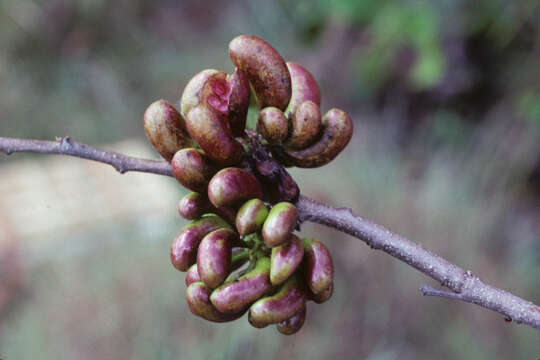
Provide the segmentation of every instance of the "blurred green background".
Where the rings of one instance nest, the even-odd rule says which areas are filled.
[[[318,80],[323,94],[323,111],[335,106],[347,110],[355,121],[355,135],[347,149],[331,164],[318,170],[291,170],[304,194],[335,205],[349,206],[363,216],[380,223],[471,271],[490,283],[540,304],[540,4],[535,0],[422,1],[324,0],[220,1],[81,0],[67,1],[0,0],[0,136],[48,139],[68,135],[82,142],[158,158],[145,141],[141,120],[145,108],[158,97],[176,101],[189,78],[205,67],[232,71],[226,45],[236,34],[255,34],[272,43],[285,58],[304,64]],[[434,283],[410,268],[352,238],[316,225],[305,225],[301,233],[319,238],[329,245],[336,262],[336,289],[332,300],[321,305],[310,304],[305,328],[295,336],[283,337],[272,327],[256,331],[244,319],[228,324],[210,324],[190,314],[184,299],[184,277],[169,264],[169,243],[183,223],[176,214],[176,203],[185,191],[171,179],[142,174],[119,175],[106,166],[69,159],[23,155],[0,158],[0,358],[8,360],[36,358],[119,359],[271,359],[275,358],[344,359],[536,359],[540,357],[539,331],[505,322],[500,316],[472,305],[421,296],[417,287]]]

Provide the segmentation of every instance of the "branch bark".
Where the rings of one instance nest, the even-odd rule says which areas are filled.
[[[486,284],[470,272],[465,270],[403,237],[393,233],[387,229],[360,217],[347,208],[337,208],[326,205],[301,195],[296,204],[301,222],[309,221],[325,225],[353,236],[363,241],[373,249],[381,250],[409,265],[435,280],[453,292],[434,289],[424,285],[420,289],[425,296],[435,296],[469,302],[501,314],[508,320],[528,325],[536,329],[540,329],[540,307],[510,293]],[[166,162],[136,158],[110,151],[95,148],[72,140],[68,137],[61,138],[56,141],[46,141],[0,137],[0,150],[6,154],[25,152],[74,156],[109,164],[121,173],[136,171],[172,176],[170,164]]]

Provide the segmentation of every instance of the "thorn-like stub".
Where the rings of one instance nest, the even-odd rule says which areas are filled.
[[[65,136],[60,139],[60,149],[63,151],[68,151],[72,145],[72,142],[69,136]]]

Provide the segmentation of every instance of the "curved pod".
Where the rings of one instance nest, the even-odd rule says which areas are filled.
[[[227,228],[230,226],[222,219],[215,215],[207,215],[200,219],[192,222],[184,227],[178,234],[173,241],[170,252],[171,261],[174,267],[180,271],[187,271],[191,265],[195,263],[197,254],[197,250],[200,242],[207,234],[217,229],[223,228]]]
[[[260,299],[251,306],[249,312],[254,322],[260,324],[267,324],[278,323],[289,318],[301,310],[305,306],[306,300],[306,295],[303,284],[299,280],[297,276],[293,276],[284,283],[276,294],[272,296]]]
[[[197,254],[197,267],[198,273],[202,281],[209,287],[213,289],[220,285],[227,277],[231,270],[231,255],[232,243],[238,240],[238,234],[230,229],[218,229],[207,234],[200,243]]]
[[[286,64],[290,74],[292,87],[291,99],[285,111],[285,116],[289,118],[296,110],[297,107],[304,102],[309,100],[313,102],[319,107],[321,103],[321,99],[320,90],[316,80],[309,71],[299,64],[292,62],[287,62]]]
[[[232,75],[228,75],[224,72],[212,69],[208,69],[200,72],[191,79],[186,86],[182,95],[181,102],[181,108],[182,114],[185,118],[192,109],[200,105],[206,105],[226,118],[227,123],[226,128],[231,132],[233,136],[242,136],[244,132],[250,100],[250,92],[249,81],[245,73],[239,69],[235,69],[235,71]]]
[[[231,130],[234,136],[242,136],[244,133],[250,100],[250,90],[249,81],[245,73],[239,69],[236,68],[233,74],[227,76],[228,92],[228,119]]]
[[[268,326],[268,324],[266,323],[259,322],[255,320],[254,319],[251,315],[251,313],[248,313],[248,321],[252,327],[253,326],[255,328],[260,329],[264,328]]]
[[[195,282],[200,282],[201,280],[197,270],[197,264],[195,263],[187,270],[185,278],[185,282],[186,286],[188,286]]]
[[[301,310],[288,319],[281,322],[276,325],[277,330],[282,334],[286,335],[290,335],[294,334],[299,331],[302,327],[305,321],[306,313],[306,305]]]
[[[157,100],[148,107],[144,113],[143,122],[145,132],[148,139],[163,158],[170,162],[177,151],[183,148],[195,146],[195,142],[191,138],[187,130],[184,118],[180,114],[172,104],[164,100]]]
[[[303,149],[312,144],[318,139],[320,131],[322,130],[320,107],[312,101],[308,100],[300,104],[292,115],[291,122],[291,133],[285,144],[289,148],[297,150],[298,149]]]
[[[217,74],[221,73],[224,75],[218,75],[225,78],[226,74],[217,70],[213,69],[209,69],[201,71],[197,74],[189,81],[184,89],[180,102],[181,112],[182,115],[185,119],[187,115],[192,109],[200,104],[202,100],[202,93],[201,93],[203,86],[209,78]]]
[[[323,303],[329,300],[333,294],[334,287],[334,283],[332,282],[329,287],[326,288],[326,289],[319,293],[310,293],[309,297],[311,298],[309,299],[316,303],[319,304]]]
[[[296,235],[292,234],[290,238],[290,241],[285,244],[272,248],[270,278],[272,285],[279,285],[289,278],[299,266],[301,264],[304,254],[304,247],[301,240]]]
[[[293,151],[286,151],[283,153],[286,163],[303,168],[311,168],[323,166],[333,160],[345,147],[351,139],[353,131],[353,122],[349,115],[343,111],[338,109],[332,109],[327,112],[323,118],[323,129],[322,134],[318,141],[303,150]]]
[[[333,261],[330,253],[327,247],[321,242],[312,238],[304,238],[302,240],[305,250],[305,263],[306,282],[309,288],[313,293],[318,294],[328,289],[333,283],[333,275],[334,271],[333,266]]]
[[[292,204],[287,202],[282,202],[275,205],[270,211],[267,218],[262,227],[262,234],[265,244],[269,247],[274,247],[282,244],[289,240],[290,236],[295,228],[296,227],[298,215],[296,207]]]
[[[204,151],[209,158],[223,165],[234,165],[239,163],[242,159],[244,151],[243,146],[233,138],[227,122],[226,116],[210,109],[211,108],[202,104],[195,107],[187,114],[186,119],[187,128],[190,134]]]
[[[266,140],[271,144],[280,144],[286,140],[289,132],[289,122],[282,111],[275,107],[266,107],[260,111],[257,123],[257,130],[265,140]]]
[[[237,230],[241,236],[243,236],[260,231],[264,222],[268,215],[268,211],[264,202],[259,199],[252,199],[243,204],[238,211],[235,222]]]
[[[192,192],[185,195],[180,201],[178,207],[178,212],[181,217],[188,220],[194,220],[200,218],[204,214],[208,212],[213,208],[209,201],[206,197],[196,192]]]
[[[182,185],[190,190],[200,193],[205,194],[207,190],[208,183],[217,170],[211,163],[207,156],[201,151],[193,148],[179,150],[174,156],[171,163],[173,176]]]
[[[284,110],[289,102],[291,95],[291,80],[289,72],[284,60],[280,55],[269,43],[258,37],[249,35],[241,35],[234,38],[229,45],[229,54],[234,65],[241,70],[245,72],[254,90],[260,108],[271,106]]]
[[[231,167],[220,170],[211,180],[208,186],[208,197],[213,205],[218,208],[224,206],[235,207],[239,206],[249,199],[258,198],[262,198],[262,189],[260,184],[256,177],[248,171],[238,168]]]
[[[270,260],[264,257],[257,260],[255,268],[249,272],[243,275],[234,281],[222,285],[213,291],[210,299],[212,303],[220,312],[227,313],[235,313],[243,310],[266,293],[271,287],[269,276],[270,272]]]
[[[190,311],[195,315],[213,322],[226,322],[234,320],[242,316],[244,313],[234,314],[225,314],[221,313],[214,308],[209,299],[211,291],[203,282],[194,282],[187,287],[186,294],[186,298]]]

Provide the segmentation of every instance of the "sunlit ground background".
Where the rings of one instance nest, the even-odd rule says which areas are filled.
[[[227,54],[227,42],[240,32],[260,35],[275,45],[285,58],[303,63],[321,83],[324,111],[335,106],[351,112],[357,129],[350,145],[333,163],[318,170],[292,170],[305,194],[332,204],[350,206],[358,213],[412,239],[480,276],[488,282],[540,304],[540,9],[538,1],[420,1],[394,2],[382,0],[282,1],[63,1],[0,0],[0,136],[48,139],[69,134],[76,140],[140,156],[158,158],[145,139],[140,119],[147,105],[160,97],[176,101],[190,76],[205,68],[233,69]],[[185,222],[176,215],[176,205],[184,191],[173,179],[136,173],[120,175],[107,166],[75,159],[14,154],[10,157],[0,156],[0,359],[270,359],[274,358],[409,359],[536,359],[540,357],[539,331],[504,321],[502,317],[472,305],[421,296],[417,288],[424,283],[437,285],[412,269],[350,237],[316,225],[306,225],[301,233],[320,238],[331,248],[336,264],[336,292],[329,303],[309,306],[307,322],[301,332],[291,337],[280,336],[274,328],[252,329],[245,318],[229,324],[211,324],[191,315],[184,300],[184,276],[169,264],[169,243]]]

